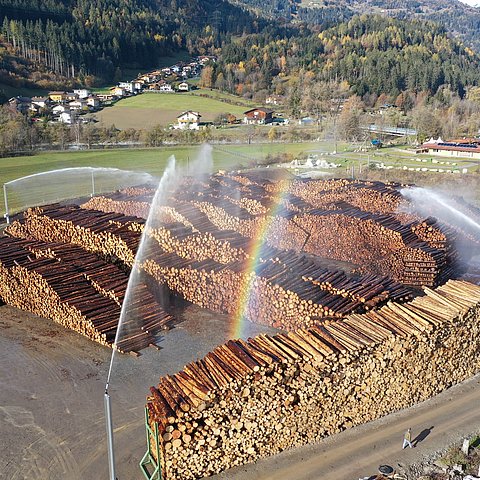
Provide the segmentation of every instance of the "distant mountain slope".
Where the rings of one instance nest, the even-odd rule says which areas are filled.
[[[219,44],[225,35],[255,32],[264,26],[265,21],[256,19],[253,14],[224,0],[24,0],[0,0],[0,33],[6,43],[11,45],[18,56],[45,66],[56,73],[65,76],[77,76],[80,71],[85,75],[91,74],[112,80],[117,68],[126,66],[143,67],[156,64],[159,57],[164,57],[181,49],[194,53],[201,52],[207,53]]]
[[[324,28],[340,23],[357,14],[378,14],[405,19],[417,18],[423,20],[437,22],[444,26],[449,32],[459,37],[467,44],[475,47],[480,53],[480,8],[472,7],[457,0],[300,0],[276,0],[272,2],[263,2],[259,0],[231,0],[232,2],[250,7],[267,16],[276,15],[286,16],[293,21],[302,21],[318,25]],[[292,15],[292,5],[296,5],[293,9]]]
[[[461,43],[447,36],[444,29],[436,24],[419,21],[407,21],[379,16],[362,15],[318,33],[307,32],[279,41],[276,37],[259,34],[243,37],[234,43],[223,48],[212,81],[226,86],[229,91],[254,94],[260,89],[271,90],[275,85],[278,93],[287,78],[293,79],[301,77],[327,81],[346,81],[354,92],[361,96],[368,94],[396,96],[405,91],[437,93],[438,89],[445,86],[463,96],[468,85],[480,85],[480,57]]]

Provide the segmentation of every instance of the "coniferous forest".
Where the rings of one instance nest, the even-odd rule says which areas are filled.
[[[114,82],[124,68],[140,69],[158,66],[159,59],[182,52],[190,54],[214,54],[219,60],[207,70],[202,81],[206,85],[241,95],[250,96],[259,91],[284,94],[303,78],[324,81],[346,82],[353,93],[361,96],[386,94],[394,98],[403,92],[428,92],[432,95],[445,86],[463,98],[468,85],[480,85],[480,58],[471,48],[452,37],[442,25],[422,20],[408,20],[376,15],[358,15],[327,28],[303,22],[288,22],[275,17],[276,12],[285,12],[290,2],[273,2],[267,15],[261,16],[260,4],[249,2],[249,7],[224,0],[66,0],[0,0],[0,40],[5,48],[0,48],[0,77],[23,62],[26,71],[43,70],[65,79],[70,78],[81,84],[88,78],[101,83]]]

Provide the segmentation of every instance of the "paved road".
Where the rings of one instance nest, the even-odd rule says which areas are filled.
[[[248,466],[238,467],[212,478],[221,479],[240,480],[355,480],[378,473],[378,465],[387,464],[398,469],[398,465],[407,465],[421,461],[454,442],[460,441],[467,436],[480,432],[480,374],[473,378],[444,392],[433,399],[411,408],[329,438],[316,445],[304,447],[283,453]],[[433,428],[424,439],[415,448],[402,450],[403,434],[408,427],[412,428],[413,440],[421,431]]]

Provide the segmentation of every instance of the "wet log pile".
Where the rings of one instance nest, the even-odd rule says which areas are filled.
[[[480,287],[462,281],[451,281],[435,290],[425,288],[425,295],[403,305],[391,303],[378,310],[361,315],[351,315],[339,321],[275,336],[263,335],[246,340],[230,340],[202,358],[187,365],[181,372],[163,377],[155,387],[151,387],[147,402],[150,425],[157,423],[160,434],[160,462],[165,480],[201,479],[238,465],[249,463],[289,448],[315,442],[324,437],[418,403],[471,376],[479,370],[480,364],[477,353],[480,346]],[[148,439],[154,447],[154,438]]]
[[[165,285],[173,292],[188,301],[211,310],[229,314],[243,315],[250,320],[289,330],[313,325],[324,317],[337,317],[354,312],[360,312],[380,306],[389,299],[404,301],[410,298],[411,292],[384,276],[376,282],[373,278],[347,281],[346,274],[337,275],[338,289],[327,282],[313,280],[326,275],[328,271],[294,251],[281,252],[277,249],[267,246],[251,254],[257,244],[233,231],[213,231],[209,219],[200,217],[195,224],[207,233],[201,233],[182,223],[174,222],[149,228],[149,236],[154,239],[154,250],[148,255],[149,261],[142,266],[158,283]],[[53,206],[27,211],[24,223],[16,222],[9,228],[11,234],[28,238],[61,241],[69,240],[87,250],[101,254],[106,258],[115,258],[121,252],[120,260],[130,267],[135,254],[134,250],[125,250],[124,237],[132,244],[138,244],[131,235],[139,237],[145,226],[141,219],[77,208]],[[181,215],[186,214],[191,221],[198,210],[194,207],[180,208]],[[109,236],[107,241],[102,241],[106,232]],[[44,231],[41,226],[49,226],[49,230]],[[116,239],[117,231],[122,236]],[[334,276],[339,272],[329,272]],[[185,212],[191,208],[196,211]]]
[[[15,221],[8,228],[8,232],[13,236],[35,239],[50,242],[56,242],[76,245],[88,251],[116,258],[131,267],[133,265],[140,238],[139,234],[130,228],[130,223],[142,221],[135,217],[127,217],[121,214],[99,212],[94,210],[85,210],[75,206],[62,206],[55,204],[47,206],[28,209],[25,213],[22,221]]]
[[[445,248],[436,248],[421,240],[414,231],[390,217],[352,209],[341,212],[329,211],[316,212],[295,217],[293,221],[311,233],[303,249],[308,253],[344,261],[358,265],[360,271],[370,272],[380,275],[387,275],[404,284],[414,286],[428,285],[433,286],[439,283],[450,262],[449,253]]]
[[[131,305],[127,313],[130,328],[122,330],[116,340],[118,325],[122,303],[124,299],[128,281],[127,275],[115,265],[106,262],[102,259],[75,246],[63,244],[42,242],[16,238],[2,237],[0,241],[0,297],[8,304],[50,319],[103,345],[113,347],[116,338],[115,348],[123,352],[136,352],[156,342],[154,335],[167,328],[172,324],[173,319],[157,302],[145,285],[139,284],[132,295],[137,301],[136,305]]]

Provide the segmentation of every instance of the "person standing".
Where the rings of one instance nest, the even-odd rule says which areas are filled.
[[[413,446],[411,442],[411,428],[408,428],[404,435],[403,445],[402,449],[405,449],[407,445],[408,446],[411,448],[413,448]]]

